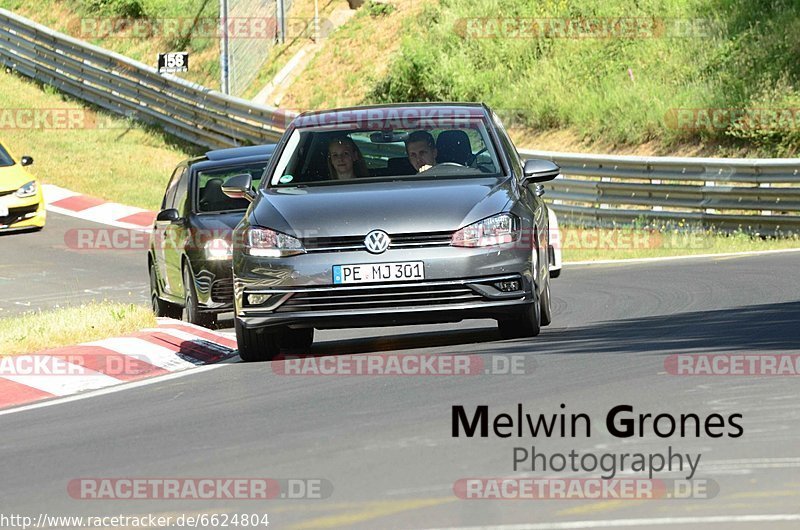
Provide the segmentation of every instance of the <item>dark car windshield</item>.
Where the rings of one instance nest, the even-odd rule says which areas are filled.
[[[0,167],[12,166],[15,163],[7,151],[0,144]]]
[[[249,202],[245,199],[232,199],[225,195],[221,189],[224,182],[230,177],[241,174],[250,174],[255,188],[259,186],[267,161],[243,165],[201,170],[197,172],[196,183],[197,211],[203,213],[247,209]]]
[[[379,122],[306,127],[296,129],[289,138],[269,183],[269,187],[287,187],[305,185],[345,184],[359,182],[368,179],[376,181],[382,180],[478,177],[497,176],[503,172],[483,118],[471,118],[462,120],[420,120],[416,123],[404,123],[402,128],[384,128]]]

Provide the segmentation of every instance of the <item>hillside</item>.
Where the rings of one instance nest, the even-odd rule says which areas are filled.
[[[545,149],[636,154],[727,156],[796,156],[800,142],[800,44],[800,3],[792,0],[559,0],[373,0],[330,36],[314,47],[314,58],[286,90],[279,105],[292,111],[377,102],[455,100],[486,101],[501,115],[518,145]],[[76,17],[94,16],[179,17],[215,17],[219,0],[0,0],[0,4],[58,29],[74,30]],[[214,88],[219,85],[218,42],[192,35],[185,48],[192,52],[192,71],[183,77]],[[246,96],[253,97],[301,49],[310,47],[310,34],[295,31],[290,40],[274,49]],[[103,39],[91,41],[152,64],[155,53],[175,45],[158,39]],[[294,0],[290,17],[306,22],[313,12],[313,0]],[[319,0],[323,25],[331,12],[347,6],[346,0]]]
[[[169,175],[180,161],[200,151],[164,134],[160,130],[114,117],[63,97],[50,87],[44,87],[17,76],[0,71],[0,138],[17,155],[30,155],[36,160],[30,171],[45,182],[106,199],[154,210],[159,206]]]
[[[800,4],[795,0],[646,0],[633,3],[626,0],[445,0],[428,4],[408,27],[399,54],[393,58],[388,74],[366,96],[365,101],[430,100],[482,100],[488,102],[526,135],[566,131],[561,141],[603,144],[613,149],[650,144],[657,150],[684,149],[696,146],[723,153],[794,157],[800,143],[800,39]]]

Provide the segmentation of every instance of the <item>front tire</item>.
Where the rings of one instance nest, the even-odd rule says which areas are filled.
[[[281,346],[293,350],[307,350],[312,346],[314,338],[314,328],[304,328],[296,329],[288,328],[282,333],[281,340]]]
[[[510,339],[534,337],[539,335],[541,328],[541,304],[538,298],[534,302],[525,306],[516,317],[507,318],[498,320],[498,326],[502,339]]]
[[[183,269],[184,297],[184,304],[181,316],[183,321],[204,327],[213,328],[216,323],[216,316],[214,315],[201,313],[200,311],[194,279],[189,267],[186,264]]]
[[[550,285],[550,275],[548,273],[544,281],[544,288],[540,299],[541,301],[540,320],[541,326],[547,326],[551,324],[552,320],[551,300]]]
[[[180,308],[160,298],[160,290],[158,286],[157,276],[154,265],[150,263],[149,268],[151,304],[154,314],[158,317],[165,317],[177,319],[181,319],[181,312]]]
[[[252,329],[245,328],[238,318],[234,318],[235,322],[235,330],[239,355],[243,362],[255,362],[270,361],[277,356],[280,351],[280,334],[277,332],[267,332],[266,330]]]

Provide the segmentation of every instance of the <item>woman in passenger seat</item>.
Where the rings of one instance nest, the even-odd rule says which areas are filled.
[[[354,141],[349,136],[337,136],[330,141],[328,145],[328,168],[331,179],[336,180],[352,179],[358,177],[365,177],[369,176],[369,172],[360,151]]]

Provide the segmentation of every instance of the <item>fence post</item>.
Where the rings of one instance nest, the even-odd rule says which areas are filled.
[[[220,90],[223,94],[230,95],[229,53],[228,17],[228,0],[220,0],[220,26],[221,44],[220,48],[221,84]]]

